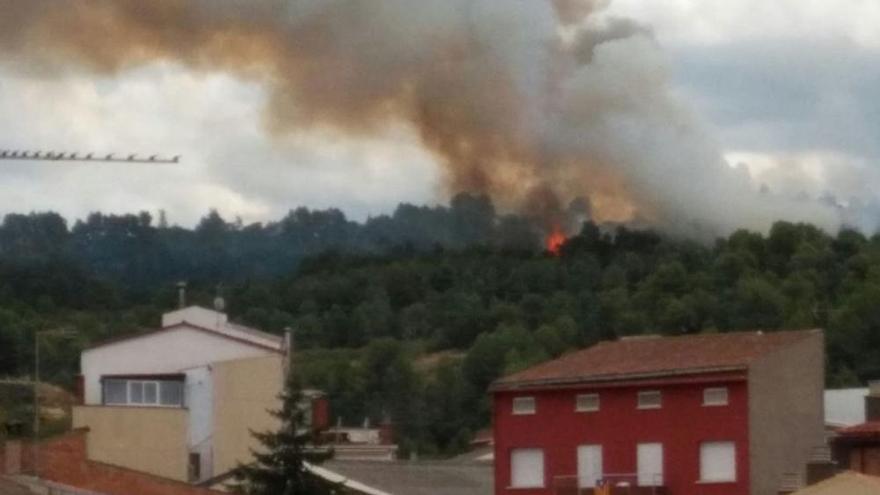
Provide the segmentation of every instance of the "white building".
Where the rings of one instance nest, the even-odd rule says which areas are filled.
[[[255,446],[249,430],[269,430],[277,423],[267,410],[278,408],[278,396],[283,389],[287,346],[281,337],[231,323],[224,313],[192,306],[164,314],[160,329],[105,342],[86,349],[81,356],[83,405],[74,408],[74,427],[89,427],[88,458],[183,481],[200,481],[225,472],[249,458],[249,450]]]

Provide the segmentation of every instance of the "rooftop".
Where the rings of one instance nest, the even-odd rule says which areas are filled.
[[[821,330],[803,330],[805,331],[753,332],[738,332],[667,337],[638,337],[602,342],[586,349],[570,353],[559,358],[499,379],[492,386],[493,390],[548,385],[561,385],[591,382],[687,375],[744,370],[756,359],[810,337],[821,334]]]
[[[93,344],[85,349],[88,350],[153,335],[162,332],[182,327],[186,327],[210,333],[218,336],[235,340],[279,352],[284,350],[284,338],[252,328],[230,322],[225,313],[196,306],[190,306],[162,314],[162,328],[145,330],[140,332],[115,337]]]
[[[880,421],[869,421],[863,423],[841,429],[837,431],[838,437],[844,439],[880,439]]]
[[[831,478],[793,493],[792,495],[876,495],[880,494],[880,478],[852,472],[845,472]]]
[[[330,460],[319,466],[346,479],[353,480],[377,490],[375,492],[397,495],[445,495],[449,494],[464,495],[485,495],[492,492],[493,480],[492,463],[436,461],[402,461],[382,463],[363,461],[346,461]]]

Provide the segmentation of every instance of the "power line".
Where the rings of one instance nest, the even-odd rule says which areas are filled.
[[[50,161],[81,162],[126,163],[169,164],[176,164],[180,162],[181,156],[164,157],[159,155],[141,155],[135,154],[119,155],[115,153],[104,154],[90,153],[44,151],[16,150],[0,150],[0,160]]]

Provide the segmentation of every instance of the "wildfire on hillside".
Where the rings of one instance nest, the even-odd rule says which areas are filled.
[[[548,252],[555,256],[559,256],[561,253],[561,249],[566,240],[566,236],[558,225],[551,230],[546,239],[545,245]]]

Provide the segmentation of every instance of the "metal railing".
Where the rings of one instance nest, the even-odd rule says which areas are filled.
[[[588,486],[590,481],[580,479],[577,475],[554,476],[553,481],[553,495],[668,495],[668,490],[662,485],[663,479],[662,474],[656,473],[651,475],[632,473],[603,473],[602,477],[596,480],[596,486]],[[650,487],[647,483],[640,486],[640,477],[643,481],[646,477],[651,479]]]

